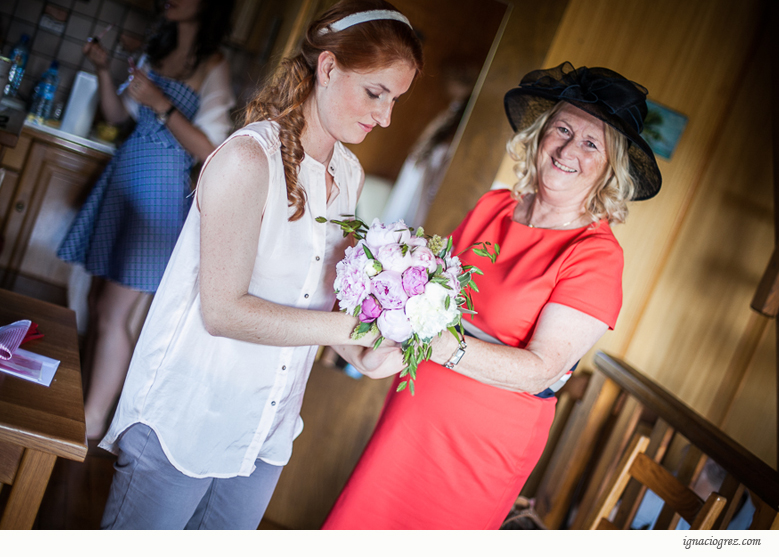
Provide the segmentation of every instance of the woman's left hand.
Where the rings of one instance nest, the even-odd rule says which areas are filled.
[[[133,72],[133,78],[128,89],[128,93],[132,99],[141,104],[147,106],[157,113],[161,113],[167,111],[171,104],[167,97],[162,92],[149,78],[145,72],[136,68]]]

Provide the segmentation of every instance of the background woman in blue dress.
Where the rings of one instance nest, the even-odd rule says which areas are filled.
[[[124,144],[119,148],[77,216],[58,253],[62,259],[83,265],[93,278],[89,296],[90,317],[86,343],[85,372],[90,379],[85,408],[87,435],[90,439],[100,437],[124,381],[133,345],[127,326],[131,313],[143,293],[156,291],[190,206],[190,171],[196,162],[205,160],[231,130],[230,108],[234,105],[227,60],[218,48],[229,32],[233,0],[171,0],[165,3],[137,67],[131,67],[131,78],[116,91],[109,70],[109,55],[95,39],[85,44],[84,53],[94,64],[98,75],[101,110],[108,121],[117,125],[133,117],[137,126]]]

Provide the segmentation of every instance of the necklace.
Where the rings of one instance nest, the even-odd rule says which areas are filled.
[[[566,227],[572,224],[581,218],[585,214],[585,210],[580,213],[573,219],[567,222],[558,225],[552,226],[538,227],[532,224],[531,221],[533,216],[534,204],[532,201],[530,207],[528,210],[526,217],[527,222],[526,226],[530,228],[537,229],[561,229]]]

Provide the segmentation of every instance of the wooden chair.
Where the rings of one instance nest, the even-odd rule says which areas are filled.
[[[711,529],[728,501],[718,493],[712,493],[705,502],[694,492],[683,484],[664,468],[645,454],[650,439],[646,435],[636,434],[622,457],[609,485],[589,522],[589,530],[619,529],[607,518],[619,501],[630,479],[634,479],[655,493],[672,509],[689,523],[692,530]]]

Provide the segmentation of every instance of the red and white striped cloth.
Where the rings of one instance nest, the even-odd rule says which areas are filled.
[[[24,340],[26,334],[31,324],[31,320],[21,320],[6,326],[0,327],[0,359],[9,360]]]

